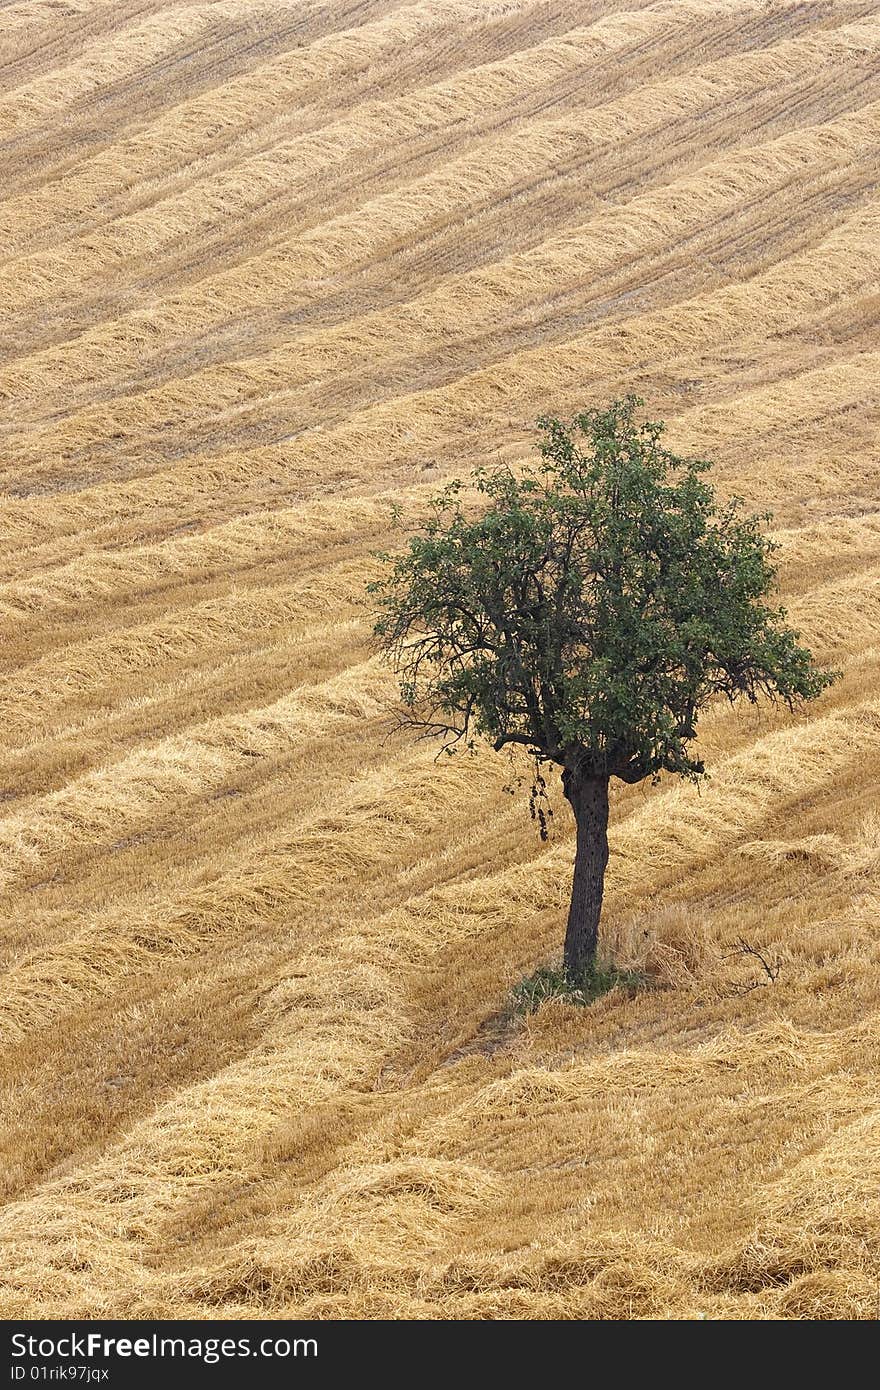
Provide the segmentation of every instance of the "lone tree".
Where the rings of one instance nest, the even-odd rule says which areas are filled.
[[[630,395],[604,409],[586,410],[568,425],[555,417],[541,418],[541,462],[514,474],[508,467],[479,468],[474,477],[482,508],[467,507],[462,482],[453,482],[430,504],[427,522],[401,555],[384,558],[387,576],[369,586],[380,607],[374,633],[399,672],[402,722],[451,751],[484,736],[496,748],[522,744],[539,762],[558,763],[577,829],[573,886],[564,949],[565,973],[576,981],[594,968],[606,865],[610,777],[632,784],[668,772],[697,781],[705,767],[691,750],[700,711],[716,696],[754,701],[763,695],[792,707],[821,694],[834,675],[819,670],[785,621],[785,611],[766,602],[774,584],[773,545],[760,531],[765,517],[743,515],[741,501],[720,504],[705,477],[709,462],[678,458],[661,445],[663,424],[636,420],[640,398]]]

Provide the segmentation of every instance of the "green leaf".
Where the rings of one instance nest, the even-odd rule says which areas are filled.
[[[585,410],[568,423],[549,415],[540,418],[539,462],[514,473],[508,466],[478,467],[469,487],[454,480],[430,503],[427,519],[400,555],[384,557],[385,575],[368,587],[377,607],[374,635],[399,673],[403,720],[450,749],[480,733],[499,748],[510,742],[532,748],[543,758],[631,782],[667,771],[695,779],[703,774],[703,763],[690,752],[701,710],[717,697],[779,700],[791,707],[819,696],[835,676],[818,668],[771,598],[775,579],[772,544],[761,531],[767,516],[747,516],[738,498],[720,505],[708,480],[709,462],[679,457],[662,446],[663,423],[638,420],[639,398],[630,395],[605,407]]]

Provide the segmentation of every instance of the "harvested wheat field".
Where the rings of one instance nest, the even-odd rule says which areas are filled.
[[[2,895],[0,1312],[7,1317],[800,1319],[876,1317],[880,1274],[880,2],[866,0],[301,0],[16,0],[0,8],[0,303],[0,565],[0,891]],[[574,828],[560,793],[550,842],[539,840],[504,755],[435,759],[432,747],[385,735],[394,676],[374,653],[365,587],[393,536],[391,506],[415,520],[437,485],[482,461],[526,459],[541,410],[564,414],[632,389],[667,423],[670,447],[715,458],[718,491],[774,513],[783,600],[807,643],[842,679],[794,719],[767,707],[711,710],[700,731],[711,779],[699,788],[670,779],[614,791],[604,939],[619,964],[645,972],[651,987],[509,1018],[510,988],[561,950]],[[741,937],[780,967],[772,984],[756,957],[730,952]]]

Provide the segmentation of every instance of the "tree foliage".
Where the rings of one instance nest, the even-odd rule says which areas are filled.
[[[696,779],[704,768],[691,749],[700,710],[716,696],[754,701],[763,695],[791,706],[817,696],[833,677],[817,668],[771,596],[774,584],[773,545],[761,530],[766,517],[746,514],[740,500],[720,504],[706,476],[709,462],[678,457],[662,445],[663,424],[637,419],[638,397],[628,396],[605,409],[586,410],[568,424],[550,415],[541,419],[540,462],[516,472],[504,466],[476,470],[476,504],[461,482],[453,482],[431,503],[425,524],[370,588],[380,609],[374,632],[399,671],[403,721],[452,750],[482,735],[498,749],[517,743],[577,774],[635,782],[665,771]]]

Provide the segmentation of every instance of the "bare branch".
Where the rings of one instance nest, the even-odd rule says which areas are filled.
[[[531,749],[541,749],[540,741],[536,739],[531,735],[517,732],[513,732],[499,736],[493,744],[494,751],[500,751],[505,745],[512,744],[521,745]]]
[[[721,999],[741,996],[760,988],[775,983],[779,976],[782,962],[778,960],[771,961],[759,950],[744,938],[739,937],[733,950],[722,955],[721,959],[725,960],[740,957],[754,958],[758,961],[766,977],[754,979],[740,985],[735,985],[727,991],[715,991]]]

